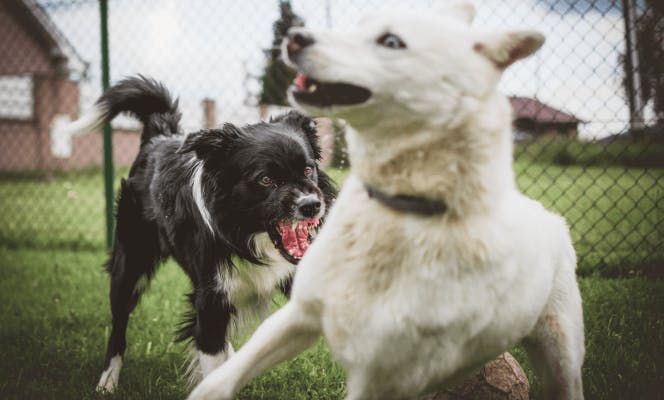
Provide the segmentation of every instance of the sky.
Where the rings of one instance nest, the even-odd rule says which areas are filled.
[[[264,50],[272,44],[272,24],[278,17],[278,0],[110,0],[109,13],[111,72],[112,83],[126,76],[140,73],[160,79],[175,94],[180,96],[184,115],[183,124],[188,131],[200,128],[203,120],[201,101],[206,97],[214,99],[217,105],[217,122],[251,123],[259,118],[254,96],[261,90],[257,79],[265,62]],[[575,115],[587,123],[580,125],[580,135],[586,138],[601,137],[622,131],[626,127],[628,115],[620,84],[622,76],[617,60],[623,49],[624,27],[621,11],[608,0],[585,1],[555,0],[487,0],[474,2],[478,12],[474,25],[484,30],[537,29],[546,35],[548,41],[536,55],[509,68],[502,79],[499,89],[505,94],[535,97],[547,104]],[[96,1],[82,1],[70,6],[59,6],[57,1],[41,0],[54,21],[85,60],[90,62],[89,75],[82,86],[82,109],[89,107],[100,93],[99,40],[99,11]],[[406,1],[292,0],[293,10],[305,20],[306,25],[346,29],[355,25],[362,15],[376,8],[395,5],[434,12],[442,7],[441,1],[411,0]],[[587,11],[591,2],[596,6]]]

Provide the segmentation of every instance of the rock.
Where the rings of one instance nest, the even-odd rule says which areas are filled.
[[[484,365],[480,370],[454,387],[426,396],[420,400],[528,400],[530,387],[526,376],[519,364],[509,353],[505,352],[500,356]]]

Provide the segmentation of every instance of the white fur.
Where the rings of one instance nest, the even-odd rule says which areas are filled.
[[[190,385],[196,384],[229,359],[235,352],[234,348],[230,342],[227,342],[227,350],[214,354],[208,354],[194,348],[191,349],[190,358],[190,362],[185,372]]]
[[[275,288],[283,281],[294,273],[296,266],[285,260],[271,242],[268,233],[260,233],[254,238],[259,256],[268,266],[264,267],[239,263],[229,275],[225,269],[221,269],[217,277],[217,284],[220,290],[225,290],[233,304],[237,307],[245,308],[249,311],[257,306],[271,303]],[[263,313],[262,309],[258,311]]]
[[[119,380],[119,376],[122,365],[122,356],[117,355],[110,359],[109,366],[102,374],[97,386],[97,392],[106,392],[110,393],[114,392],[117,387]]]
[[[576,257],[565,221],[517,191],[512,166],[511,113],[507,100],[496,92],[496,85],[505,67],[535,51],[543,43],[542,35],[528,31],[486,34],[469,29],[469,13],[456,8],[441,16],[408,12],[382,12],[364,20],[354,33],[312,32],[315,43],[305,50],[297,66],[316,80],[354,83],[371,89],[373,97],[363,105],[331,109],[357,129],[348,139],[352,170],[321,232],[298,266],[290,302],[266,320],[237,354],[208,376],[192,393],[188,399],[231,399],[253,376],[309,347],[323,333],[331,351],[348,372],[347,399],[413,398],[444,386],[521,341],[543,383],[545,398],[582,399],[581,368],[584,352],[581,300],[575,277]],[[418,195],[447,202],[447,214],[427,217],[394,211],[367,197],[366,183],[392,194]],[[409,48],[402,51],[377,47],[375,39],[388,29],[402,38]]]
[[[96,104],[90,112],[86,113],[80,118],[73,122],[68,124],[64,124],[54,133],[57,135],[61,135],[64,137],[71,137],[87,133],[101,127],[108,116],[108,108],[102,104]]]
[[[293,275],[296,266],[286,261],[271,243],[268,233],[262,233],[255,236],[258,257],[268,265],[266,266],[248,265],[240,262],[229,275],[226,267],[220,267],[216,279],[217,290],[226,293],[237,310],[233,323],[228,327],[235,331],[258,318],[265,319],[269,314],[275,290],[281,282]],[[234,354],[232,343],[227,342],[228,350],[211,356],[196,349],[191,356],[191,361],[185,373],[189,378],[190,383],[197,383]]]
[[[231,331],[229,336],[257,318],[264,319],[269,315],[273,297],[276,289],[281,282],[293,275],[296,267],[284,259],[272,244],[267,233],[262,233],[255,236],[258,257],[268,266],[258,266],[239,262],[229,274],[227,267],[220,267],[216,279],[216,290],[226,293],[236,309],[233,323],[228,326]],[[196,349],[192,349],[189,364],[186,369],[185,374],[191,384],[197,383],[217,367],[227,361],[235,352],[231,343],[227,342],[228,350],[212,355],[208,354]]]
[[[194,201],[200,213],[203,220],[210,231],[214,236],[214,231],[210,214],[205,204],[205,198],[202,186],[202,177],[204,169],[203,160],[195,160],[193,163],[193,171],[191,181],[192,193]]]
[[[228,349],[229,350],[220,352],[214,355],[209,355],[198,350],[199,356],[199,363],[202,375],[205,377],[217,367],[222,364],[230,357],[234,354],[234,350],[231,344],[227,343]]]

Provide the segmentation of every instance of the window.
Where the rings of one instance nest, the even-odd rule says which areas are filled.
[[[0,76],[0,118],[26,120],[33,118],[34,103],[33,94],[33,82],[31,76],[8,75]]]

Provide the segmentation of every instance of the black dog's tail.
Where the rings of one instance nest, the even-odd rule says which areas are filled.
[[[178,109],[178,100],[173,101],[169,92],[163,85],[155,80],[140,75],[136,77],[126,78],[110,88],[97,100],[93,110],[65,128],[72,135],[86,133],[96,129],[105,123],[110,121],[121,113],[126,112],[134,116],[143,123],[143,132],[141,138],[141,146],[157,135],[171,135],[179,132],[179,124],[181,115]]]

